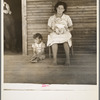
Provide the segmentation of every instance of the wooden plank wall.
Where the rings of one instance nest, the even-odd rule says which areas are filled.
[[[71,17],[73,21],[74,25],[74,31],[72,32],[73,38],[73,42],[74,50],[77,54],[77,52],[80,53],[95,53],[96,51],[96,6],[79,6],[75,7],[69,7],[68,9],[68,13]]]
[[[48,32],[47,31],[47,25],[48,19],[52,14],[52,7],[53,9],[52,4],[52,2],[47,0],[47,1],[42,0],[40,1],[41,0],[37,1],[32,0],[34,1],[30,1],[28,0],[27,3],[27,22],[28,28],[27,26],[28,40],[28,54],[32,53],[32,49],[31,47],[33,40],[33,34],[37,33],[38,32],[42,34],[43,36],[44,41],[46,44]]]
[[[70,15],[70,16],[72,19],[74,25],[74,29],[72,33],[73,37],[73,41],[74,53],[79,54],[87,54],[96,53],[96,1],[94,0],[79,0],[73,1],[75,0],[66,1],[68,0],[62,0],[65,1],[69,5],[66,14]],[[53,9],[54,5],[56,2],[54,2],[51,0],[27,0],[26,4],[27,16],[27,33],[28,41],[27,45],[28,49],[28,54],[32,53],[32,49],[31,47],[33,40],[33,34],[39,32],[43,35],[44,41],[46,44],[48,32],[47,31],[47,22],[49,17],[54,13]],[[60,48],[59,52],[62,53],[62,48]],[[56,1],[58,0],[54,0]],[[48,48],[47,49],[48,51]]]

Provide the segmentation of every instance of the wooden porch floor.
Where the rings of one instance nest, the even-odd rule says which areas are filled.
[[[48,84],[96,84],[96,77],[97,73],[96,68],[96,55],[94,54],[90,54],[92,55],[75,55],[72,57],[71,58],[71,65],[68,67],[63,65],[64,63],[64,58],[59,58],[58,61],[59,62],[57,66],[54,66],[52,63],[52,59],[47,58],[45,60],[38,63],[33,63],[29,62],[29,60],[30,56],[16,55],[5,55],[4,58],[4,82],[7,83],[31,83]]]

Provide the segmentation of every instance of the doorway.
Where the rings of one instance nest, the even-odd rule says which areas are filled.
[[[9,28],[10,32],[9,33],[11,34],[7,34],[10,35],[7,37],[10,37],[10,42],[15,44],[14,45],[15,46],[11,45],[11,47],[7,49],[5,47],[4,49],[4,53],[8,55],[11,54],[22,54],[22,22],[21,7],[21,0],[3,0],[9,4],[11,12],[13,13],[11,13],[12,19],[10,20],[14,21],[10,24],[12,25],[9,25]],[[4,29],[4,40],[5,44],[4,42],[4,48],[7,43],[5,41],[5,34],[6,36],[5,32],[5,28]],[[13,26],[13,32],[12,30],[11,32],[12,28]],[[15,47],[15,48],[12,47],[16,46]],[[10,49],[13,48],[13,50]],[[12,32],[12,34],[10,33]],[[5,27],[5,24],[4,26]],[[15,40],[15,43],[14,42]]]

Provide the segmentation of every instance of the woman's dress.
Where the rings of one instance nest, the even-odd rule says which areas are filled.
[[[66,42],[68,42],[70,48],[72,45],[71,36],[72,38],[72,36],[69,30],[67,32],[65,29],[63,34],[58,34],[55,32],[50,33],[50,35],[48,35],[47,47],[48,46],[50,46],[56,43],[58,44]],[[73,25],[71,18],[67,15],[63,14],[61,18],[60,18],[62,22],[62,23],[65,27],[69,27]],[[55,22],[58,18],[57,19],[56,15],[54,15],[50,17],[48,21],[48,26],[53,29],[54,29],[55,24],[56,26]]]

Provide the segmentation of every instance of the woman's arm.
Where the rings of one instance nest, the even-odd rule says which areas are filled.
[[[73,30],[73,26],[69,26],[71,27],[68,27],[69,31],[72,31]]]
[[[49,33],[56,32],[56,25],[53,30],[52,28],[48,26],[48,31]]]
[[[69,28],[65,27],[66,31],[70,31],[70,33],[73,29],[73,25],[69,27],[67,27]]]
[[[51,33],[53,32],[53,29],[52,28],[48,26],[48,32]]]

